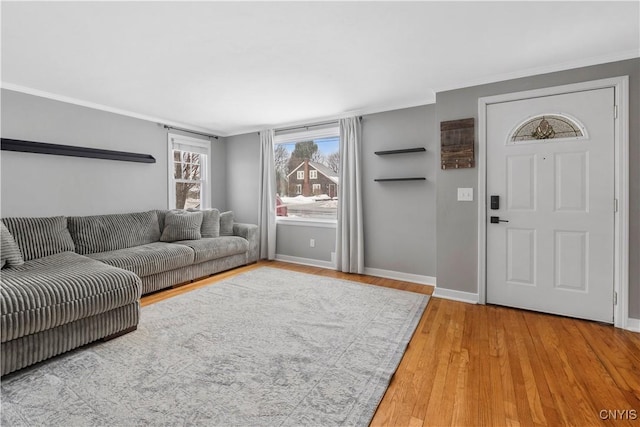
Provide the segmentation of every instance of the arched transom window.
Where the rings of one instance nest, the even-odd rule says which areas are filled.
[[[511,143],[516,143],[522,141],[534,141],[556,139],[576,138],[580,139],[586,136],[585,128],[573,118],[557,114],[546,114],[537,116],[528,119],[516,128],[512,133],[508,141]]]

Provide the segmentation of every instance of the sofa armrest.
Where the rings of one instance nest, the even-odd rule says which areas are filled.
[[[234,235],[244,238],[249,241],[248,263],[252,263],[257,262],[258,258],[259,241],[258,226],[254,224],[234,223],[233,227],[233,231]]]

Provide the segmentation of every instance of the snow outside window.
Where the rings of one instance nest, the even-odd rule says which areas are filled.
[[[210,208],[210,189],[208,165],[209,165],[210,147],[210,141],[169,134],[168,138],[169,142],[169,209],[186,209],[191,208],[206,209]]]
[[[337,127],[280,135],[276,133],[274,140],[274,155],[276,171],[277,189],[277,204],[276,214],[280,220],[296,219],[309,220],[335,221],[337,217],[339,178],[338,170],[339,164],[339,131]]]

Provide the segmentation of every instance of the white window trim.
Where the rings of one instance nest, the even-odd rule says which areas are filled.
[[[304,180],[304,170],[300,171],[299,169],[297,172],[296,170],[296,179],[301,180],[301,179]]]
[[[301,131],[279,135],[275,135],[273,140],[274,146],[278,144],[295,142],[308,139],[317,139],[327,137],[333,137],[341,135],[339,126],[335,126],[319,129]],[[311,226],[331,228],[335,228],[337,224],[337,219],[306,218],[284,217],[276,217],[276,224],[279,224],[295,226]]]
[[[317,173],[319,172],[316,170],[310,170],[309,173],[309,179],[318,179]]]
[[[330,228],[335,229],[337,225],[337,220],[330,219],[312,218],[288,217],[276,217],[276,224],[280,224],[284,225],[313,227],[324,228]]]
[[[210,141],[176,134],[167,133],[167,159],[168,205],[168,209],[175,209],[175,182],[179,182],[182,180],[177,180],[173,178],[173,141],[206,149],[206,162],[201,163],[201,179],[202,183],[201,194],[201,209],[209,209],[211,204],[210,183],[210,177],[209,170],[210,166],[211,146]]]
[[[314,130],[309,130],[278,135],[275,135],[273,140],[274,144],[288,143],[300,141],[302,139],[317,139],[325,137],[333,137],[339,134],[339,126],[334,126],[336,127],[332,127]]]

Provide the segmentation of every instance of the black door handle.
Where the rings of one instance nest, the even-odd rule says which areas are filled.
[[[502,220],[497,216],[491,216],[490,218],[490,222],[496,224],[502,222],[510,222],[507,220]]]

